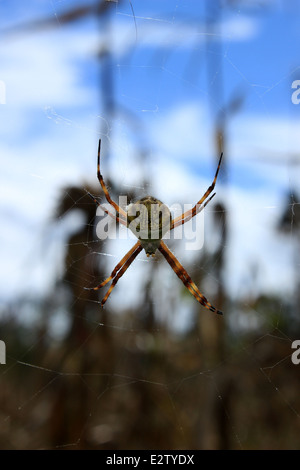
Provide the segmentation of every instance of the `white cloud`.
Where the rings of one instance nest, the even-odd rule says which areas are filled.
[[[225,19],[221,23],[220,28],[222,32],[222,40],[236,41],[243,41],[252,39],[259,33],[260,27],[260,23],[258,19],[249,16],[239,15],[237,16],[231,16]]]
[[[194,18],[180,21],[166,21],[154,17],[136,17],[137,30],[133,20],[129,23],[127,15],[125,22],[121,15],[119,20],[114,21],[111,32],[112,41],[110,44],[115,55],[119,57],[127,53],[130,49],[139,47],[170,48],[178,47],[183,48],[194,48],[196,44],[202,44],[209,38],[210,41],[221,41],[226,44],[228,42],[243,41],[251,39],[257,35],[259,30],[259,21],[254,17],[239,15],[228,17],[221,21],[217,28],[217,32],[210,29],[199,21],[194,21]],[[103,36],[103,43],[105,43],[107,38],[107,31]]]
[[[91,97],[91,93],[85,85],[79,83],[78,69],[75,60],[86,57],[90,50],[91,44],[96,37],[96,33],[78,34],[75,30],[73,34],[69,32],[39,34],[37,41],[36,35],[26,35],[21,39],[12,40],[6,43],[6,47],[0,50],[0,59],[2,63],[1,79],[6,83],[6,106],[22,108],[45,105],[49,104],[62,106],[78,106],[86,103]]]

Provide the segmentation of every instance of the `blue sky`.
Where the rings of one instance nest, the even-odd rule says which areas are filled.
[[[48,224],[56,204],[59,190],[67,184],[97,184],[95,161],[98,138],[102,138],[105,169],[126,192],[129,188],[140,188],[146,172],[150,180],[150,190],[167,204],[195,202],[211,182],[215,169],[217,154],[214,142],[215,116],[235,93],[241,93],[244,99],[241,109],[227,121],[227,185],[218,182],[217,196],[227,202],[231,231],[227,283],[232,297],[247,293],[251,265],[256,263],[260,266],[257,289],[276,292],[279,285],[290,291],[293,281],[293,246],[275,236],[275,227],[284,203],[283,196],[298,187],[300,169],[288,164],[288,155],[299,155],[299,107],[291,103],[291,83],[300,77],[300,58],[298,49],[300,30],[300,6],[296,1],[232,2],[231,8],[223,8],[213,31],[204,23],[204,2],[181,0],[132,1],[135,14],[134,22],[129,1],[114,3],[110,17],[100,24],[91,16],[82,21],[49,29],[8,34],[8,29],[42,18],[53,18],[82,2],[49,0],[24,2],[1,0],[1,21],[0,78],[6,85],[6,104],[0,106],[1,199],[0,203],[1,247],[0,297],[5,301],[24,291],[35,293],[46,292],[53,284],[63,252],[65,232],[74,230],[81,221],[75,217],[59,231]],[[113,119],[105,114],[99,82],[101,66],[96,54],[106,46],[112,54],[111,69],[118,112]],[[108,245],[108,262],[111,267],[133,241]],[[142,170],[138,163],[140,150],[148,151],[147,166]],[[137,278],[146,264],[141,262],[128,275],[130,280]],[[182,261],[191,257],[180,244],[176,252]],[[127,285],[124,281],[116,293],[116,302],[120,300]],[[51,242],[45,254],[42,248],[50,236]],[[216,8],[218,2],[208,2]]]

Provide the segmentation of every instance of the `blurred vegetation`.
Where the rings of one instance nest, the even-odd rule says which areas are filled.
[[[299,449],[300,413],[300,370],[291,361],[291,340],[300,336],[299,309],[299,280],[295,280],[295,296],[289,300],[280,291],[277,297],[256,294],[238,301],[231,299],[225,289],[224,270],[229,232],[226,202],[214,204],[212,225],[221,236],[214,253],[201,252],[197,264],[205,265],[208,269],[193,271],[193,266],[186,266],[198,286],[205,282],[205,272],[212,272],[218,290],[210,300],[225,313],[223,318],[204,311],[200,305],[195,307],[194,320],[187,331],[179,333],[161,321],[160,309],[172,308],[175,296],[170,292],[165,306],[154,303],[152,297],[153,282],[160,259],[151,265],[140,306],[122,311],[122,319],[111,308],[99,309],[99,293],[85,289],[87,281],[102,280],[106,274],[105,260],[96,255],[104,249],[95,234],[96,206],[86,194],[87,189],[98,197],[103,197],[99,188],[67,187],[61,193],[53,224],[74,208],[85,213],[85,223],[66,242],[63,276],[46,299],[20,298],[10,305],[2,306],[0,330],[9,347],[7,364],[0,369],[0,449],[7,449],[199,449]],[[17,32],[38,31],[48,27],[57,27],[95,13],[100,18],[107,13],[111,2],[101,1],[92,7],[78,7],[52,19],[44,19],[25,26]],[[109,117],[118,112],[110,72],[109,49],[98,51],[102,68],[98,86],[105,97],[102,113]],[[227,124],[232,115],[238,112],[243,103],[243,96],[235,93],[216,117],[215,144],[217,158],[226,147]],[[289,200],[277,232],[289,234],[292,220],[295,237],[299,239],[299,207]],[[66,332],[58,338],[51,334],[51,319],[58,313],[66,319]],[[38,321],[25,325],[19,321],[24,310],[33,312]],[[216,67],[222,81],[221,65],[210,63],[211,70]],[[110,181],[112,193],[118,195],[119,191]],[[141,161],[148,156],[143,148]],[[209,54],[215,60],[222,54]],[[221,94],[216,101],[224,101]]]
[[[152,279],[150,275],[141,306],[122,312],[122,326],[113,328],[121,318],[110,309],[99,309],[98,293],[84,289],[86,280],[105,277],[102,264],[98,262],[97,251],[101,251],[101,241],[95,239],[92,222],[96,220],[96,206],[86,194],[86,189],[72,187],[63,191],[56,214],[58,218],[74,208],[74,200],[80,201],[75,207],[85,212],[88,222],[68,239],[64,276],[57,284],[53,293],[48,299],[20,299],[2,314],[1,334],[10,346],[6,366],[1,366],[0,387],[0,449],[26,448],[111,449],[278,449],[299,448],[299,397],[300,375],[291,361],[291,334],[300,333],[299,323],[291,325],[292,307],[281,298],[260,297],[235,304],[222,292],[225,316],[221,317],[203,311],[201,306],[197,307],[195,319],[189,330],[178,334],[159,321],[160,305],[153,305],[150,292]],[[65,336],[58,340],[51,336],[48,322],[58,310],[70,318]],[[236,332],[229,321],[234,312],[240,317],[258,319],[257,327]],[[39,314],[40,321],[23,327],[18,320],[22,315],[22,310],[31,308]],[[207,264],[209,255],[203,255]]]

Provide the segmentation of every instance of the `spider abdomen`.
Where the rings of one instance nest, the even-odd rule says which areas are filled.
[[[159,200],[151,196],[147,196],[128,206],[127,215],[127,223],[128,227],[140,241],[148,256],[154,254],[159,246],[161,239],[171,228],[172,217],[169,208]]]

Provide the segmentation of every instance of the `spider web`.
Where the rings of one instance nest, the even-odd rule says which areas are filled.
[[[300,418],[298,366],[292,362],[292,342],[299,337],[299,296],[298,108],[291,103],[291,83],[297,78],[298,64],[291,56],[270,71],[265,64],[259,70],[251,56],[257,52],[262,62],[270,53],[266,39],[278,25],[280,14],[287,20],[300,11],[280,10],[273,2],[186,2],[178,0],[163,2],[89,2],[83,12],[81,2],[47,0],[37,7],[34,1],[26,14],[18,10],[17,24],[9,7],[6,12],[7,24],[12,26],[4,34],[14,66],[6,65],[7,104],[1,108],[9,135],[2,145],[5,154],[4,177],[8,175],[2,209],[7,249],[3,251],[1,338],[7,346],[6,365],[1,365],[1,448],[96,449],[297,449]],[[96,174],[97,139],[102,138],[102,171],[115,201],[126,194],[129,203],[150,193],[174,209],[175,217],[201,197],[213,180],[221,149],[225,156],[216,187],[216,196],[205,209],[204,217],[189,222],[181,233],[177,231],[166,242],[211,303],[225,312],[222,318],[200,307],[162,257],[148,258],[142,252],[116,286],[102,310],[100,304],[105,292],[85,290],[103,281],[134,243],[126,229],[108,225],[108,238],[99,240],[95,229],[102,219],[86,191],[105,202]],[[15,37],[14,25],[29,22],[29,29],[21,29],[25,69],[20,56],[20,37]],[[16,70],[27,87],[29,98],[17,92]],[[33,123],[39,131],[21,130],[25,122]],[[281,59],[288,46],[278,44]],[[197,249],[187,249],[187,241],[194,242]],[[195,239],[203,229],[204,240]]]

